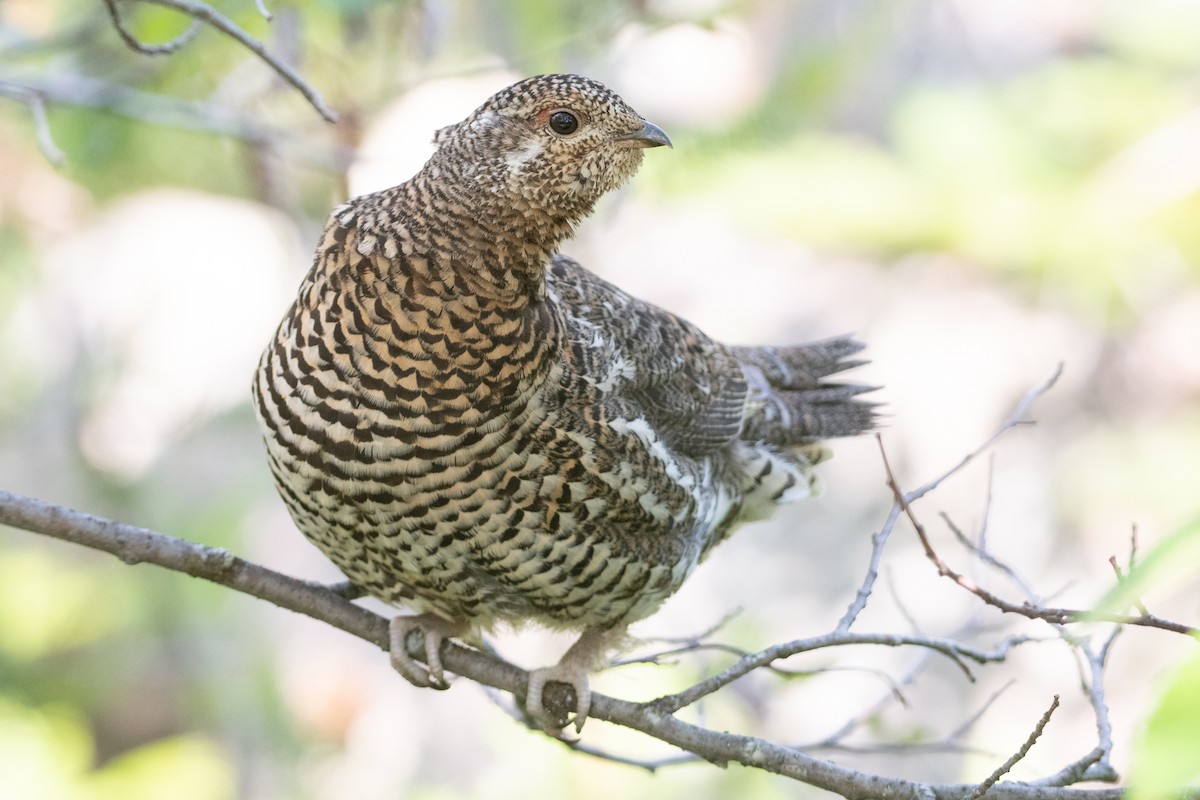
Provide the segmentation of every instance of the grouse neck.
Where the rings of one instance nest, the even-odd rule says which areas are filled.
[[[358,223],[383,236],[371,236],[372,242],[391,237],[399,242],[395,279],[406,279],[413,270],[430,273],[427,288],[450,296],[469,292],[498,306],[526,306],[545,297],[545,270],[562,242],[572,234],[572,220],[534,208],[520,197],[503,196],[469,180],[469,176],[449,175],[427,167],[409,181],[391,189],[359,198]]]

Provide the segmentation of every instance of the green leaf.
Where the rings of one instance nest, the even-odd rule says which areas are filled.
[[[1200,653],[1196,653],[1169,676],[1158,705],[1147,721],[1145,729],[1135,746],[1131,780],[1130,800],[1164,800],[1181,796],[1186,787],[1200,779],[1200,760],[1196,757],[1200,750]]]

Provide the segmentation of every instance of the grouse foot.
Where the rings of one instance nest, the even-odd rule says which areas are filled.
[[[572,723],[579,734],[591,710],[591,694],[589,686],[588,672],[597,668],[603,663],[609,649],[625,638],[624,625],[613,628],[587,628],[567,651],[555,666],[530,670],[525,704],[526,712],[548,733],[555,734],[567,723]],[[544,693],[546,685],[551,682],[564,683],[572,688],[575,696],[574,719],[565,721],[558,715],[545,708]]]
[[[554,735],[562,727],[560,718],[545,708],[543,702],[543,694],[547,682],[559,682],[569,685],[573,690],[576,699],[573,723],[577,733],[581,731],[590,711],[591,699],[587,670],[582,664],[569,662],[565,658],[554,666],[531,670],[529,674],[525,707],[529,715],[548,733]]]
[[[467,630],[462,623],[449,621],[434,614],[422,614],[415,616],[397,616],[392,619],[389,626],[391,664],[404,678],[417,687],[443,690],[449,687],[441,660],[440,651],[442,643],[448,638],[462,636]],[[420,633],[423,638],[425,654],[424,664],[412,657],[407,649],[407,637],[414,632]]]

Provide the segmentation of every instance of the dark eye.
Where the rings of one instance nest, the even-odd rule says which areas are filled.
[[[565,136],[573,133],[579,128],[579,120],[576,115],[568,111],[560,110],[550,115],[549,120],[549,124],[552,130],[557,134]]]

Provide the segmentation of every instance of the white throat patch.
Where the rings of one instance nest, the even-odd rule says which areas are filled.
[[[519,172],[526,163],[540,155],[544,149],[542,143],[536,140],[531,140],[521,148],[509,154],[505,160],[507,167],[513,172]]]

